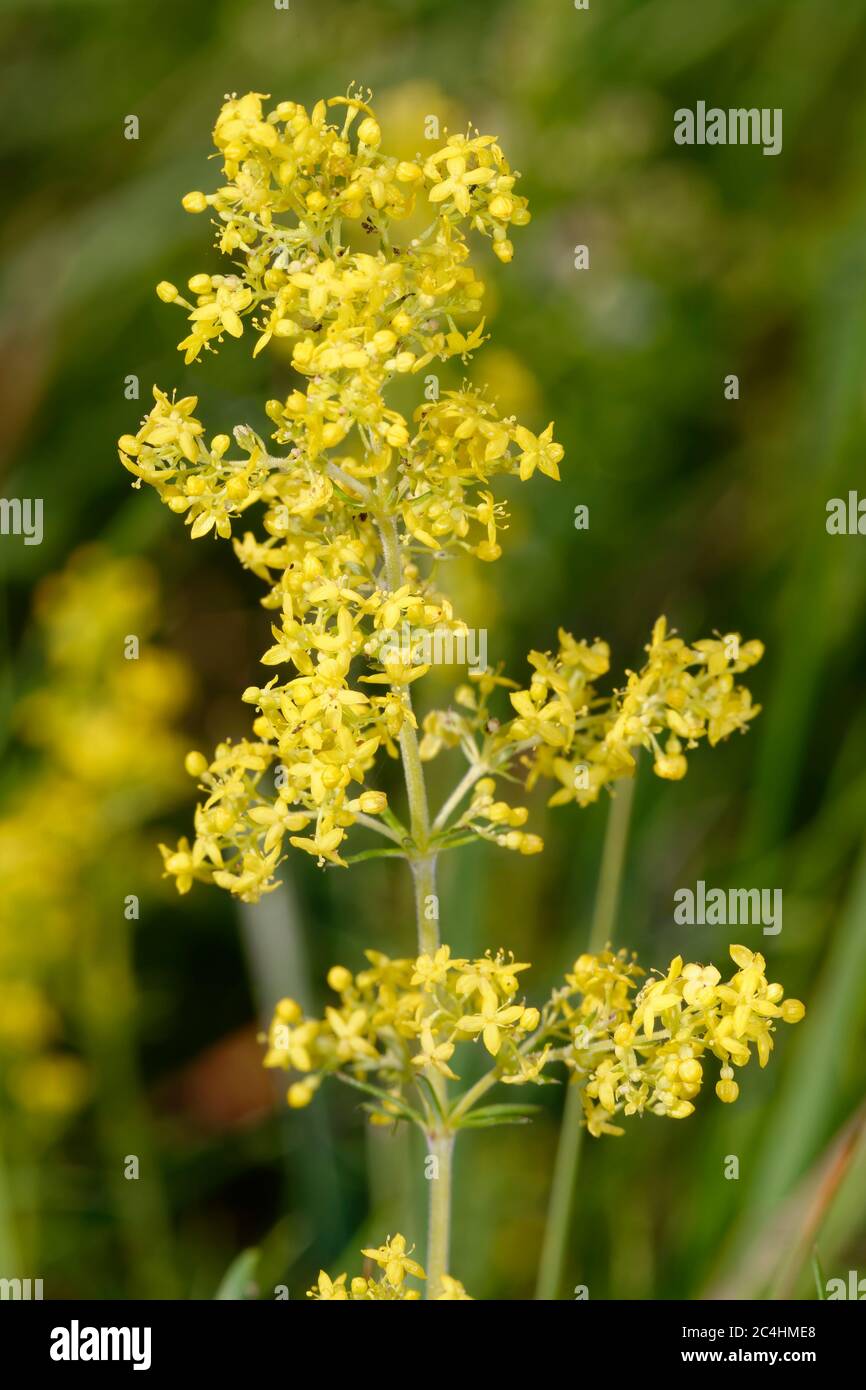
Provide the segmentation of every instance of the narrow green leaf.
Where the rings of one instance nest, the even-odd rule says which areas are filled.
[[[370,1083],[362,1082],[343,1072],[336,1072],[337,1078],[346,1084],[376,1097],[381,1101],[386,1102],[387,1106],[397,1111],[399,1115],[411,1121],[423,1129],[424,1125],[423,1117],[400,1097],[396,1097],[385,1090]]]
[[[438,1095],[429,1078],[420,1073],[415,1078],[416,1083],[419,1087],[419,1089],[423,1087],[424,1092],[430,1100],[436,1113],[440,1119],[445,1120],[445,1115]]]
[[[493,1116],[471,1113],[465,1117],[459,1120],[456,1127],[461,1128],[481,1128],[508,1125],[523,1125],[531,1123],[531,1116]]]
[[[261,1253],[258,1248],[251,1248],[241,1252],[232,1262],[225,1274],[214,1296],[214,1300],[229,1301],[242,1301],[259,1297],[254,1281],[254,1277]]]
[[[532,1118],[542,1107],[531,1103],[502,1103],[474,1108],[470,1113],[470,1117],[511,1117],[516,1116],[524,1118]]]
[[[396,847],[392,849],[373,849],[346,856],[345,863],[351,864],[359,863],[367,860],[398,857],[402,859],[406,857],[405,851]]]

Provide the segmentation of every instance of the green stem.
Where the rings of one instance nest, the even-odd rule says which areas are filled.
[[[409,824],[413,847],[409,860],[414,882],[418,949],[420,954],[434,954],[440,943],[436,886],[436,853],[429,850],[431,827],[425,780],[413,715],[410,689],[405,686],[399,693],[407,713],[399,738],[410,817]],[[428,1156],[436,1158],[436,1174],[430,1177],[427,1258],[427,1298],[435,1298],[441,1290],[441,1277],[448,1269],[451,1215],[451,1181],[454,1134],[436,1129],[427,1133]],[[394,518],[387,510],[380,488],[376,520],[382,543],[384,582],[392,592],[398,591],[404,581],[398,532]],[[442,1113],[447,1113],[447,1084],[444,1077],[435,1073],[432,1082]]]
[[[436,1159],[435,1171],[429,1178],[429,1200],[426,1296],[428,1300],[436,1298],[442,1291],[442,1275],[448,1272],[450,1240],[452,1169],[454,1134],[428,1135],[428,1156]]]
[[[433,826],[434,830],[439,830],[446,826],[451,813],[459,804],[469,790],[484,774],[487,770],[483,763],[477,763],[470,767],[444,803],[434,821]]]
[[[598,953],[612,940],[619,902],[637,773],[633,777],[621,783],[609,811],[588,947],[590,953]]]
[[[559,1140],[557,1149],[535,1297],[539,1300],[554,1300],[561,1285],[566,1244],[571,1222],[574,1192],[584,1131],[582,1124],[582,1078],[568,1085]]]
[[[566,1246],[570,1232],[578,1170],[583,1139],[581,1083],[577,1080],[568,1086],[552,1182],[535,1298],[548,1301],[555,1299],[562,1283]],[[589,952],[598,953],[611,941],[618,910],[637,772],[634,776],[621,784],[609,810],[589,940]]]
[[[399,739],[410,811],[410,830],[416,848],[422,852],[426,850],[430,832],[428,807],[424,775],[416,732],[407,719],[400,732]],[[412,715],[411,696],[407,687],[402,695],[408,715]]]
[[[400,836],[388,826],[380,822],[374,817],[365,814],[359,811],[354,811],[354,817],[355,821],[360,824],[399,845],[401,844]]]
[[[436,893],[436,855],[431,855],[410,860],[414,884],[418,948],[420,954],[433,955],[440,944],[440,937],[438,919],[438,899]]]
[[[410,828],[415,847],[422,853],[426,850],[430,832],[430,822],[424,775],[414,721],[410,688],[407,686],[394,691],[402,700],[407,716],[400,731],[399,740],[410,812]],[[384,579],[392,593],[397,591],[403,583],[403,574],[398,533],[394,517],[383,508],[375,514],[382,545]]]

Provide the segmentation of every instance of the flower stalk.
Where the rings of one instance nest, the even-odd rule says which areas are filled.
[[[556,1300],[561,1285],[572,1221],[584,1131],[581,1086],[583,1079],[575,1075],[567,1088],[553,1174],[536,1288],[536,1300]],[[619,905],[637,774],[620,786],[609,807],[600,869],[589,937],[589,952],[595,954],[611,943]]]
[[[428,1160],[436,1160],[429,1180],[427,1265],[427,1299],[436,1299],[442,1290],[442,1279],[449,1269],[452,1186],[452,1171],[455,1136],[452,1132],[428,1137],[429,1147]]]

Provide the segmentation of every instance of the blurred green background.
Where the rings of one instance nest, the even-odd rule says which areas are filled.
[[[767,954],[769,975],[807,1003],[807,1021],[782,1033],[768,1071],[747,1070],[736,1107],[705,1097],[688,1123],[630,1120],[624,1138],[585,1142],[563,1297],[579,1282],[597,1299],[814,1293],[812,1246],[828,1279],[866,1263],[866,1154],[861,1138],[866,1070],[866,713],[861,696],[866,644],[866,541],[825,533],[825,502],[862,484],[866,443],[866,10],[860,0],[595,0],[582,12],[568,0],[293,0],[285,13],[268,0],[3,0],[0,129],[5,195],[1,320],[3,496],[44,498],[44,543],[3,536],[3,762],[0,784],[0,1275],[44,1278],[46,1297],[211,1297],[238,1251],[259,1245],[261,1296],[282,1282],[299,1298],[319,1269],[358,1268],[357,1249],[398,1228],[423,1247],[422,1193],[406,1190],[403,1142],[365,1131],[357,1096],[329,1087],[303,1115],[283,1112],[261,1067],[256,1021],[283,992],[318,1005],[328,964],[356,966],[365,945],[405,955],[413,936],[408,875],[386,861],[323,874],[297,855],[284,892],[240,915],[216,889],[173,899],[160,880],[156,843],[188,829],[195,789],[179,768],[183,752],[247,728],[240,697],[269,638],[258,586],[221,543],[195,542],[155,496],[132,492],[113,445],[145,412],[152,382],[199,395],[209,431],[264,422],[263,402],[290,389],[290,370],[231,344],[203,367],[184,367],[175,347],[183,322],[152,289],[217,265],[206,226],[180,209],[184,191],[215,186],[209,131],[225,92],[255,90],[309,104],[356,81],[372,87],[387,149],[422,150],[425,115],[498,135],[534,212],[508,269],[477,247],[492,337],[470,371],[534,429],[553,419],[566,451],[562,482],[516,489],[503,561],[454,576],[462,616],[489,629],[489,655],[522,674],[526,650],[553,645],[557,626],[612,642],[614,674],[636,664],[659,612],[688,639],[736,629],[768,645],[751,684],[765,710],[747,737],[693,756],[683,784],[640,776],[616,940],[663,966],[675,952],[724,965],[732,936]],[[528,993],[539,1001],[587,941],[607,807],[547,812],[539,794],[533,812],[548,849],[529,861],[478,844],[443,861],[443,934],[460,955],[502,945],[533,964]],[[533,1127],[465,1136],[458,1147],[453,1271],[476,1297],[529,1298],[533,1290],[563,1091],[550,1086]],[[784,889],[783,932],[673,925],[673,892],[696,882]],[[784,109],[784,149],[674,146],[673,110],[697,103]],[[131,689],[121,668],[124,635],[138,633],[155,671]],[[724,377],[739,375],[740,400],[724,399]],[[590,269],[574,270],[576,245],[590,246]],[[576,505],[589,506],[589,530],[574,530]],[[139,1156],[139,1180],[123,1177],[126,1156]],[[123,138],[127,115],[139,117],[139,140]],[[141,402],[125,398],[128,375],[139,377]],[[739,1179],[725,1179],[726,1156],[739,1157]]]

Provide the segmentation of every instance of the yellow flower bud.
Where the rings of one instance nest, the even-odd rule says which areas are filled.
[[[302,1011],[300,1005],[294,1000],[288,997],[284,997],[275,1005],[275,1015],[283,1023],[291,1024],[299,1021],[302,1016]]]
[[[694,1111],[694,1107],[688,1100],[682,1100],[668,1111],[670,1118],[677,1119],[681,1119],[689,1117]]]
[[[371,117],[367,117],[360,124],[358,128],[358,137],[361,142],[369,147],[374,147],[378,146],[381,140],[381,130],[376,120]]]
[[[653,769],[658,776],[666,780],[681,780],[687,773],[687,760],[683,754],[670,755],[660,754],[654,762]]]
[[[732,1103],[737,1100],[739,1093],[739,1087],[735,1080],[729,1079],[720,1079],[716,1084],[715,1091],[719,1100],[725,1103]]]
[[[201,752],[195,751],[190,751],[186,756],[184,763],[186,772],[191,776],[197,778],[201,777],[207,770],[209,765],[207,758]]]
[[[408,432],[404,423],[400,422],[391,425],[386,432],[385,438],[387,443],[393,447],[399,448],[407,444],[409,440]]]
[[[493,562],[499,559],[502,553],[502,548],[496,543],[492,543],[485,539],[479,543],[475,550],[476,557],[485,562]]]
[[[791,998],[784,1001],[781,1006],[781,1016],[784,1022],[792,1024],[800,1021],[805,1015],[806,1010],[804,1005],[799,999]]]
[[[342,993],[350,987],[352,983],[353,977],[350,971],[345,967],[338,965],[334,965],[329,970],[327,976],[327,982],[331,989],[338,993]]]
[[[172,302],[177,299],[179,291],[171,282],[161,281],[156,288],[156,292],[158,296],[163,302],[168,303]]]
[[[396,334],[392,331],[388,330],[380,330],[373,335],[372,342],[377,351],[383,355],[387,354],[395,347],[397,340]]]
[[[308,1081],[294,1083],[290,1086],[287,1093],[287,1099],[288,1103],[291,1108],[303,1108],[309,1104],[313,1098],[314,1093],[314,1089]]]
[[[186,194],[182,200],[182,206],[188,213],[199,213],[207,209],[208,203],[207,198],[203,192],[199,191],[193,191]]]
[[[278,135],[274,125],[264,122],[257,122],[253,128],[253,134],[257,142],[267,148],[273,148],[278,142]]]
[[[678,1068],[680,1078],[689,1085],[695,1085],[701,1082],[703,1072],[701,1064],[697,1059],[692,1058],[681,1061]]]
[[[542,838],[536,834],[525,833],[521,832],[512,832],[520,835],[520,844],[519,849],[521,854],[526,855],[531,855],[542,852],[544,848],[544,843]]]

